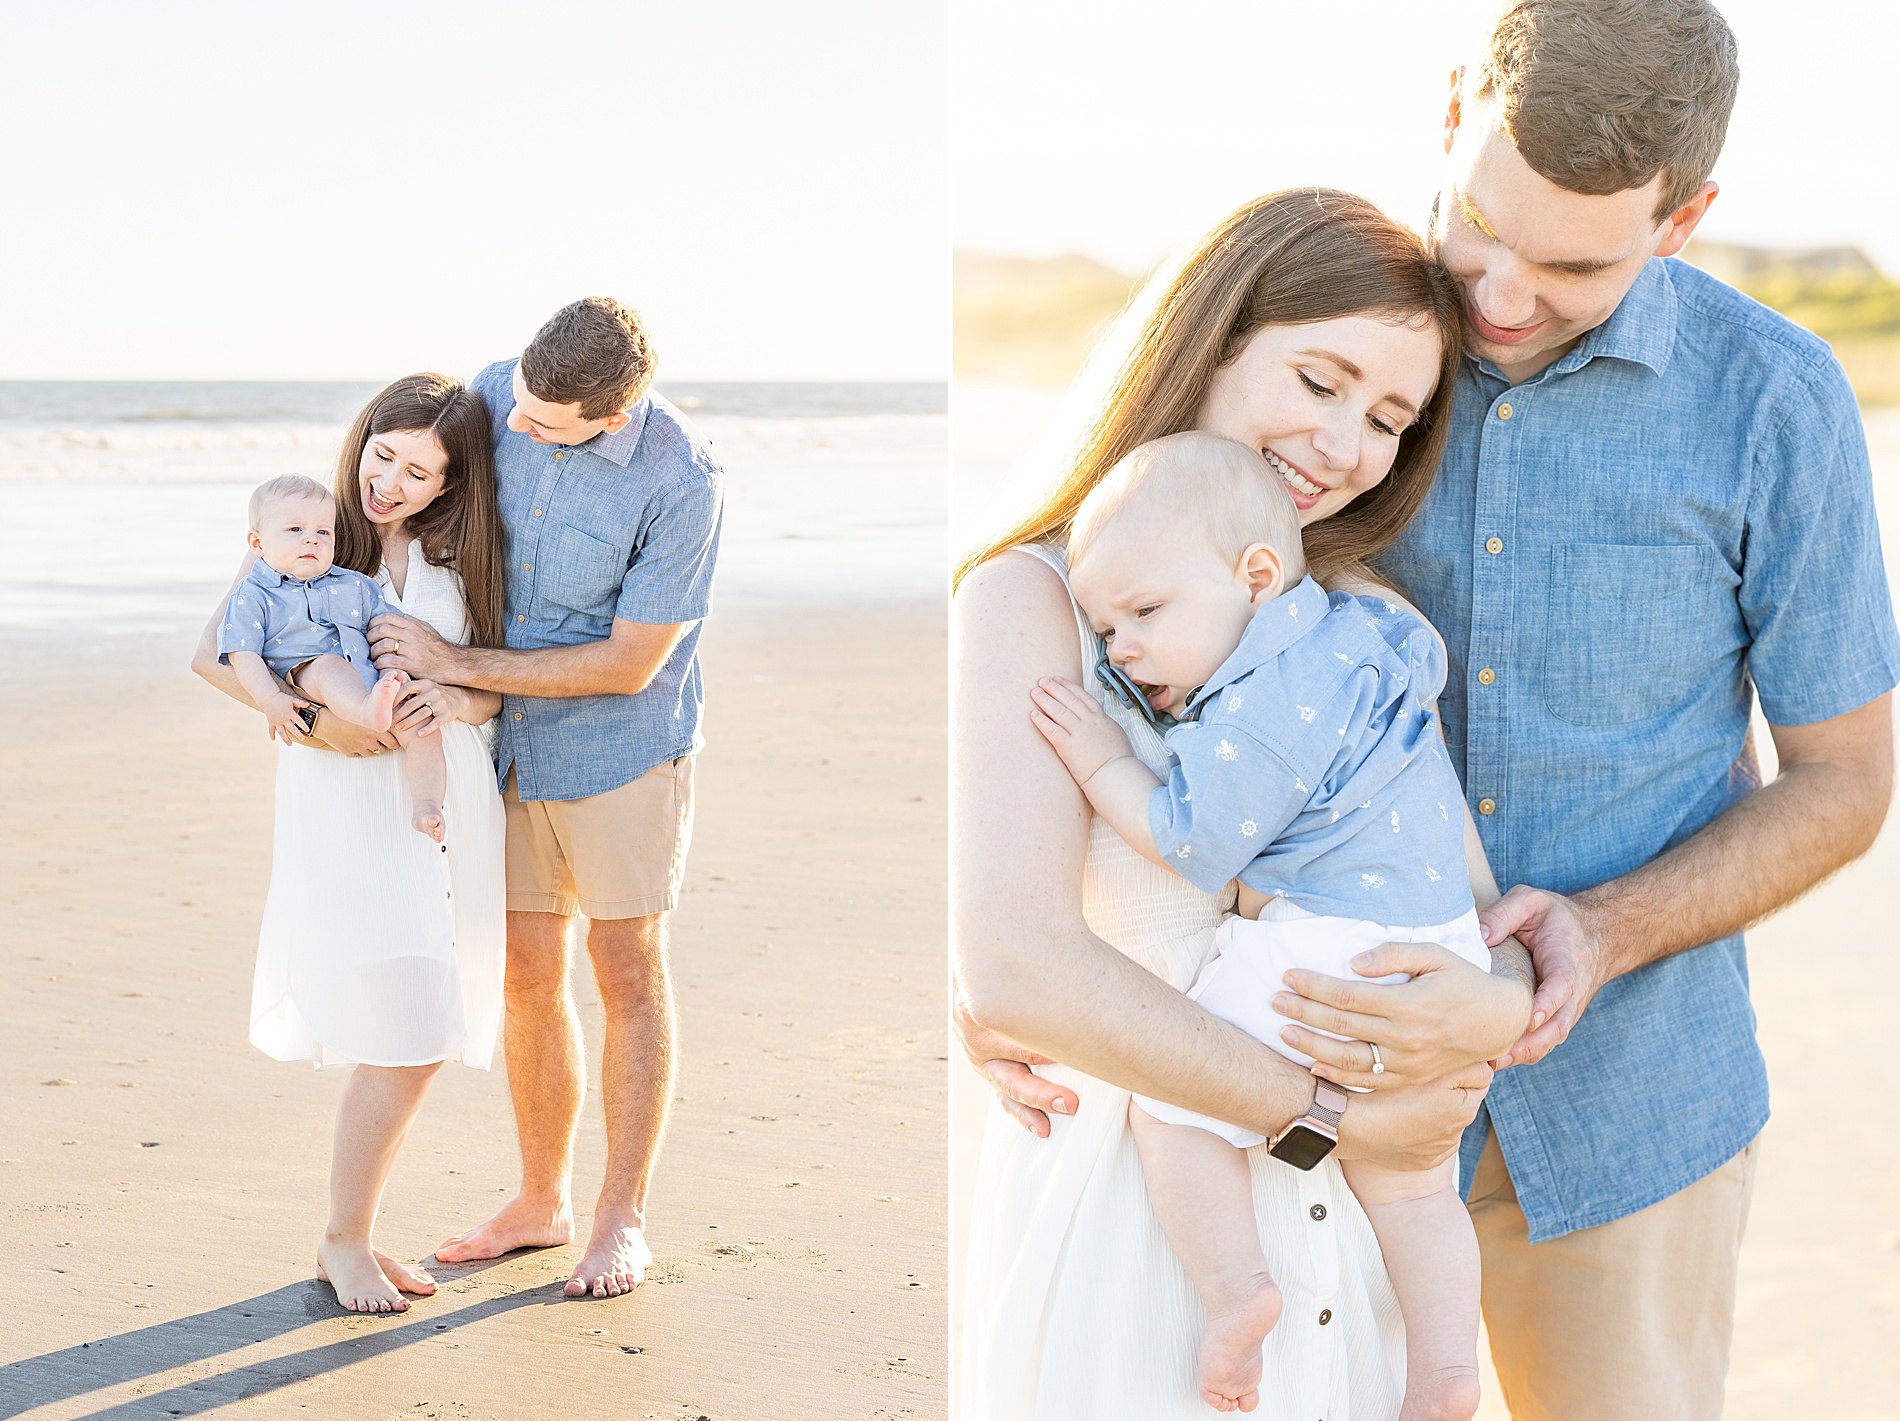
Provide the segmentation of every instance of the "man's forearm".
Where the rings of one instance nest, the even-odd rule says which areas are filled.
[[[504,694],[556,698],[618,693],[627,694],[624,672],[618,658],[611,654],[609,641],[604,640],[572,646],[527,650],[470,647],[457,649],[447,680],[473,688]]]

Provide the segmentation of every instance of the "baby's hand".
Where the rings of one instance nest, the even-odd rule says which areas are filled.
[[[1030,691],[1033,707],[1030,716],[1033,725],[1052,746],[1078,785],[1084,785],[1107,763],[1133,753],[1127,737],[1090,694],[1062,677],[1050,677],[1041,679]]]
[[[287,744],[294,744],[307,737],[310,732],[299,712],[301,708],[309,708],[314,704],[289,693],[280,693],[262,709],[267,721],[269,738],[280,738]]]

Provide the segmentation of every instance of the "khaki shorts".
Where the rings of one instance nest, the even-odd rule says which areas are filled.
[[[668,912],[677,905],[691,830],[693,810],[693,757],[687,756],[659,765],[628,785],[598,795],[567,801],[520,801],[512,768],[505,789],[507,906],[510,911],[582,914],[594,919],[626,919]]]

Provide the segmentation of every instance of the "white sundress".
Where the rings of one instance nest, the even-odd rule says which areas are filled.
[[[504,816],[491,757],[492,727],[457,723],[441,728],[447,771],[444,846],[411,828],[411,802],[400,749],[360,759],[308,747],[282,746],[278,755],[271,883],[261,925],[250,1021],[251,1043],[278,1060],[310,1060],[319,1067],[358,1064],[408,1066],[455,1059],[484,1070],[491,1064],[501,1016],[505,941]],[[390,602],[461,645],[469,640],[461,580],[452,570],[429,563],[412,540],[404,595],[398,599],[385,568],[376,578]]]
[[[1186,1421],[1216,1415],[1198,1397],[1197,1357],[1205,1310],[1154,1216],[1126,1116],[1130,1092],[1055,1065],[1037,1072],[1076,1091],[1081,1105],[1075,1117],[1053,1117],[1047,1141],[1031,1136],[992,1101],[978,1170],[965,1289],[959,1421]],[[1284,1297],[1283,1317],[1268,1339],[1258,1415],[1281,1421],[1392,1421],[1401,1406],[1404,1374],[1404,1328],[1371,1227],[1333,1159],[1305,1173],[1272,1158],[1263,1146],[1249,1151],[1255,1211],[1265,1256]],[[1083,914],[1092,932],[1177,988],[1186,990],[1212,953],[1215,927],[1231,906],[1140,857],[1099,816],[1091,821],[1083,884]],[[1161,773],[1168,753],[1153,728],[1096,690],[1146,763]],[[1095,665],[1101,645],[1078,608],[1084,668]],[[1027,551],[1067,577],[1062,553],[1030,545]]]

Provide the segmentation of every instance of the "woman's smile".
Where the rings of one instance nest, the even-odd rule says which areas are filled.
[[[400,501],[391,502],[383,498],[372,485],[365,489],[365,507],[372,517],[386,517],[393,513],[401,506]]]
[[[1306,476],[1300,469],[1269,448],[1263,448],[1261,452],[1267,463],[1279,474],[1292,496],[1295,505],[1303,511],[1313,506],[1329,490],[1328,486],[1320,484]]]

